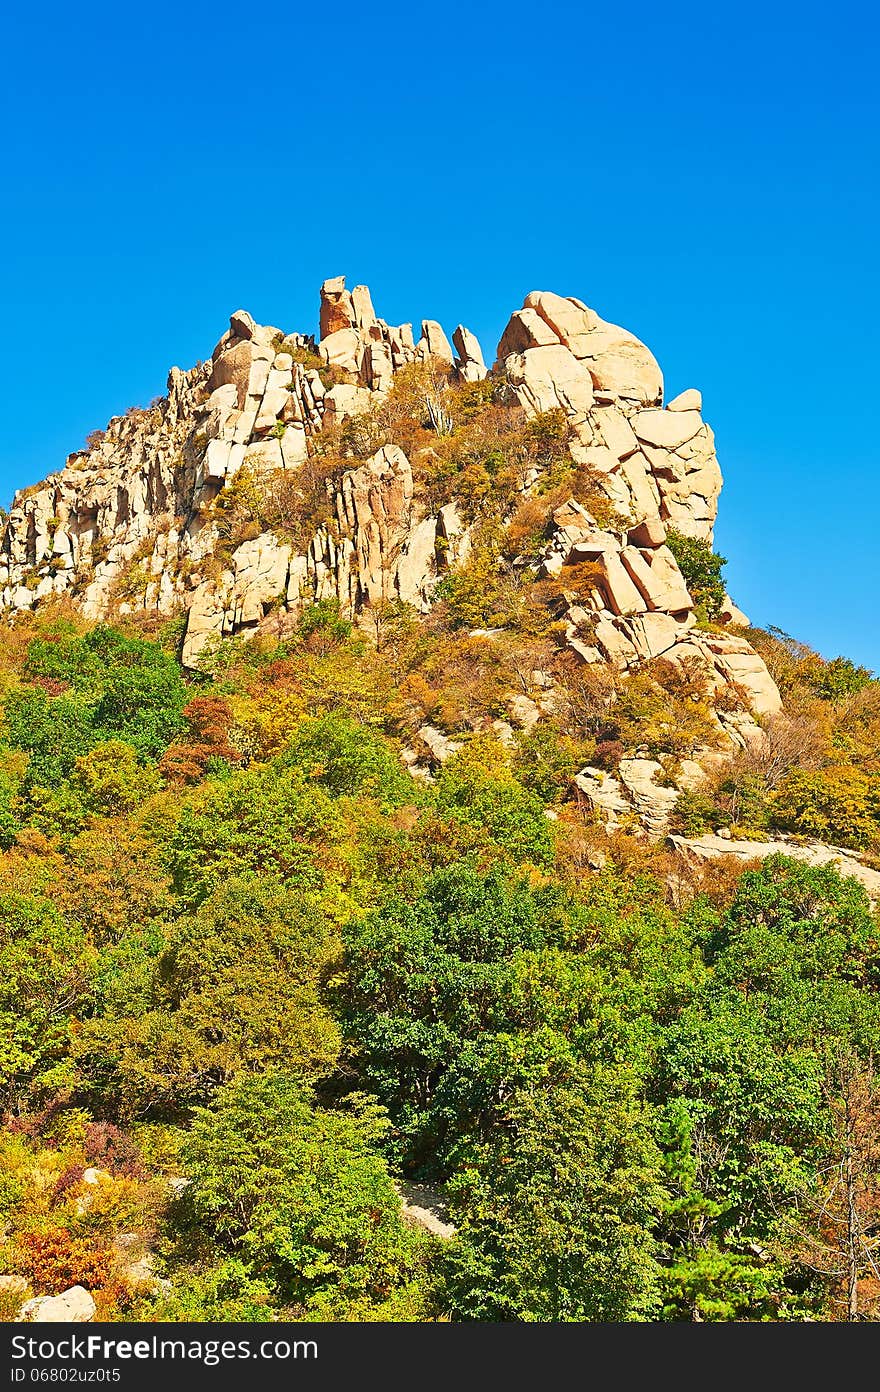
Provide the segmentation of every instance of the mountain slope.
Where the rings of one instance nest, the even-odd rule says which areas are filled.
[[[61,472],[18,497],[2,540],[7,573],[0,633],[0,1319],[199,1321],[586,1321],[876,1318],[880,1313],[872,1252],[880,1111],[877,980],[880,866],[880,681],[842,657],[828,662],[783,633],[750,628],[728,600],[711,538],[721,474],[696,392],[663,405],[661,372],[646,348],[575,301],[536,294],[511,318],[491,373],[472,334],[426,322],[419,340],[376,319],[365,290],[325,284],[318,343],[234,315],[210,362],[171,376],[168,398],[116,420]]]
[[[696,673],[708,705],[707,739],[696,742],[678,786],[699,780],[704,759],[759,737],[757,721],[781,710],[780,695],[761,658],[736,628],[747,622],[721,591],[691,594],[676,556],[708,559],[722,478],[698,391],[690,389],[664,405],[662,371],[646,346],[575,299],[533,292],[508,322],[490,373],[474,335],[459,325],[450,343],[439,323],[425,320],[417,343],[408,324],[393,328],[377,317],[366,286],[348,292],[341,277],[321,287],[319,340],[265,326],[238,310],[208,362],[170,373],[166,397],[114,420],[42,484],[16,494],[0,548],[0,605],[14,613],[68,597],[86,618],[186,614],[182,659],[189,668],[205,662],[223,637],[265,629],[282,634],[310,602],[335,600],[342,614],[370,627],[388,603],[402,603],[425,615],[457,593],[459,625],[504,630],[512,621],[497,590],[518,588],[518,603],[575,662],[613,673],[635,672],[659,660],[686,678]],[[580,791],[612,825],[618,812],[633,805],[651,831],[664,830],[672,800],[657,793],[657,761],[641,757],[614,788],[595,769],[582,772]],[[546,681],[519,694],[547,702]]]

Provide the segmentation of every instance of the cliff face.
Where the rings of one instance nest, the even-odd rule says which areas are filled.
[[[245,311],[236,312],[208,362],[169,375],[167,395],[151,407],[116,418],[60,471],[15,496],[0,547],[0,607],[25,610],[67,593],[91,620],[138,610],[188,614],[182,661],[191,667],[218,638],[258,628],[270,612],[295,611],[313,600],[335,596],[345,614],[356,619],[382,600],[397,598],[425,613],[443,574],[467,557],[474,525],[473,509],[462,505],[453,477],[444,500],[419,491],[411,460],[398,444],[385,443],[338,474],[309,536],[256,526],[231,548],[223,532],[223,505],[236,478],[293,476],[309,468],[329,433],[364,418],[387,398],[398,373],[419,362],[437,376],[438,392],[422,401],[429,425],[444,434],[443,383],[479,383],[488,376],[480,344],[462,325],[449,340],[438,322],[425,320],[417,342],[410,325],[390,326],[376,316],[367,287],[347,291],[342,277],[321,287],[319,339],[258,325]],[[530,294],[505,328],[491,376],[530,419],[565,416],[570,464],[591,479],[592,509],[572,496],[553,509],[539,555],[529,560],[537,575],[558,581],[566,600],[564,641],[579,660],[627,671],[660,656],[684,669],[696,663],[716,691],[729,686],[739,699],[717,703],[719,730],[739,744],[755,729],[754,719],[778,711],[780,697],[760,658],[738,633],[695,626],[694,603],[666,537],[669,528],[686,537],[711,542],[722,479],[711,429],[702,419],[700,392],[691,389],[664,403],[662,370],[646,346],[578,301],[542,291]],[[541,492],[545,480],[532,468],[518,482],[522,499]],[[596,791],[586,770],[582,790],[588,798]],[[590,581],[566,587],[576,570]],[[730,627],[744,616],[727,606]]]

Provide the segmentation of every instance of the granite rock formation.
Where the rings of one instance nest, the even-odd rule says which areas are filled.
[[[392,326],[376,316],[369,290],[336,276],[321,287],[318,338],[258,324],[244,309],[235,312],[209,359],[186,371],[171,368],[165,397],[114,419],[44,482],[16,493],[0,545],[0,608],[15,613],[67,595],[91,621],[136,611],[186,617],[182,662],[193,667],[225,636],[258,630],[272,613],[293,614],[314,599],[336,598],[343,613],[357,621],[381,600],[397,598],[426,613],[443,571],[467,555],[470,531],[453,487],[439,506],[418,495],[411,461],[398,445],[384,445],[343,472],[325,518],[301,543],[266,529],[224,548],[217,504],[241,472],[277,476],[307,468],[323,432],[370,412],[409,364],[432,363],[451,381],[479,383],[488,375],[481,346],[472,332],[458,324],[450,338],[436,320]],[[699,666],[715,690],[731,687],[740,699],[718,715],[719,730],[733,745],[748,741],[782,704],[768,671],[741,631],[747,619],[729,600],[723,613],[728,628],[709,632],[695,624],[694,603],[666,537],[669,531],[711,543],[722,479],[699,391],[689,389],[665,403],[662,371],[647,346],[576,299],[535,291],[511,317],[500,342],[493,370],[528,416],[563,411],[573,463],[589,471],[605,504],[600,519],[572,498],[555,509],[537,566],[564,587],[570,568],[587,563],[593,578],[588,593],[573,593],[565,618],[565,639],[577,659],[627,672],[654,658]],[[629,809],[654,836],[662,834],[676,793],[656,783],[656,770],[635,751],[613,781],[585,769],[579,791],[611,826]],[[523,480],[523,494],[541,486],[535,475]]]

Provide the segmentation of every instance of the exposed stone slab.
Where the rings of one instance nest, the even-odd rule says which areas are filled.
[[[880,901],[880,872],[864,865],[855,853],[843,849],[816,843],[795,843],[784,838],[765,841],[739,840],[713,835],[691,838],[673,835],[668,838],[669,844],[686,857],[699,861],[712,860],[722,857],[731,857],[741,862],[761,860],[773,855],[781,855],[817,867],[834,866],[842,876],[854,878],[863,885],[872,901]]]

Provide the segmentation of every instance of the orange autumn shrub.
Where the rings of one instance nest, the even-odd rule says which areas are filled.
[[[104,1286],[110,1278],[113,1262],[112,1252],[108,1247],[92,1245],[83,1239],[74,1237],[63,1228],[56,1228],[41,1232],[24,1233],[19,1242],[21,1272],[28,1278],[34,1288],[42,1293],[57,1294],[78,1284],[90,1289]]]

